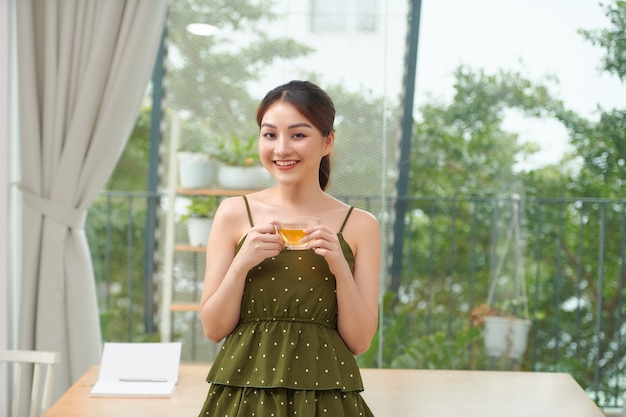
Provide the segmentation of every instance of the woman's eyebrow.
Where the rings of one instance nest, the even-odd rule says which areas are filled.
[[[288,126],[288,129],[291,129],[303,127],[311,128],[312,126],[308,123],[304,122],[300,122]],[[265,122],[261,124],[261,127],[275,128],[277,127],[270,123]]]
[[[288,128],[291,129],[295,128],[304,127],[310,128],[312,126],[308,123],[304,122],[299,122],[301,123],[296,123],[289,126]]]

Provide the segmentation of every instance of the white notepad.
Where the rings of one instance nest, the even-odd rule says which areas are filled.
[[[181,342],[171,343],[105,343],[102,356],[98,380],[90,392],[90,396],[95,397],[172,397],[177,383],[181,351]]]

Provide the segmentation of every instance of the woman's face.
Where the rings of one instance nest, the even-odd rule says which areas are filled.
[[[320,131],[294,107],[286,102],[278,101],[271,105],[263,116],[261,123],[258,149],[261,161],[267,170],[281,183],[291,184],[309,181],[314,181],[318,184],[318,171],[321,158],[330,153],[334,142],[334,131],[324,137]]]

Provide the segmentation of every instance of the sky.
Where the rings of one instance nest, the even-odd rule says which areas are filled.
[[[520,71],[524,77],[539,80],[551,74],[560,80],[553,91],[569,108],[590,119],[597,120],[597,107],[626,109],[626,86],[615,76],[600,72],[599,68],[604,51],[576,33],[578,29],[597,29],[609,27],[608,20],[598,2],[592,0],[423,0],[420,23],[420,40],[418,51],[416,102],[419,106],[429,95],[448,100],[452,93],[452,71],[461,64],[483,69],[489,73],[505,70]],[[531,140],[540,144],[542,151],[535,157],[520,165],[531,167],[557,162],[567,148],[567,136],[563,128],[555,121],[540,122],[513,116],[505,120],[505,127],[520,133],[522,140]]]

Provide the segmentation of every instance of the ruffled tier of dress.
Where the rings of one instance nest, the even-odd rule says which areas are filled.
[[[292,390],[284,388],[268,388],[264,389],[252,388],[241,388],[212,384],[200,416],[205,417],[334,417],[373,417],[373,414],[361,396],[358,392],[342,392],[338,390],[315,391],[305,390]]]
[[[242,387],[269,388],[287,388],[299,390],[320,390],[363,391],[363,384],[356,360],[353,355],[347,348],[336,330],[323,322],[305,321],[301,319],[266,319],[258,318],[241,323],[224,342],[221,353],[211,367],[207,380],[216,384]]]

